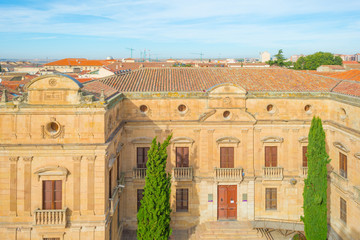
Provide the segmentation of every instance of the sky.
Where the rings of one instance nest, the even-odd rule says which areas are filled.
[[[82,57],[90,59],[104,59],[109,56],[116,58],[124,58],[132,56],[129,48],[133,48],[133,58],[143,57],[144,48],[147,53],[146,57],[151,59],[162,58],[199,58],[201,52],[204,58],[228,58],[259,57],[260,52],[267,51],[274,55],[282,48],[286,57],[296,54],[311,54],[318,51],[347,54],[360,53],[360,0],[337,1],[327,0],[299,0],[295,1],[283,0],[167,0],[84,0],[0,0],[0,58],[36,59],[59,59],[69,57]]]

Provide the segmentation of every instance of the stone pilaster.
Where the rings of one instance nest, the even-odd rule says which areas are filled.
[[[24,214],[27,215],[31,215],[31,176],[32,178],[31,169],[31,165],[33,158],[32,156],[25,156],[27,157],[23,157],[24,165]]]
[[[81,176],[80,168],[81,166],[81,162],[82,156],[74,156],[73,159],[73,210],[74,214],[80,214],[80,203],[81,205],[80,196]]]
[[[95,179],[94,168],[96,156],[89,156],[87,157],[88,163],[88,182],[87,187],[88,185],[87,198],[87,209],[89,212],[90,213],[94,213],[94,207],[95,209],[94,202],[94,193],[95,195],[94,189]]]
[[[13,216],[17,216],[17,164],[19,157],[15,156],[16,157],[9,157],[10,163],[10,215]]]

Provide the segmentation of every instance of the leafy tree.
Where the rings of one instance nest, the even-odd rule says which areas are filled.
[[[273,60],[270,60],[265,63],[268,63],[270,66],[275,65],[281,67],[289,67],[293,64],[292,63],[291,61],[286,61],[286,59],[283,54],[283,50],[281,48],[275,56],[273,56],[277,59]]]
[[[141,206],[137,215],[138,224],[137,233],[137,238],[140,240],[167,240],[171,234],[172,231],[170,227],[170,212],[171,214],[170,201],[171,183],[170,181],[171,177],[169,173],[166,173],[166,167],[167,153],[166,149],[170,142],[172,135],[169,135],[165,141],[161,144],[157,142],[156,137],[153,139],[150,150],[148,152],[148,160],[146,165],[147,167],[143,199],[141,201]]]
[[[300,70],[316,70],[319,66],[324,65],[342,65],[342,59],[338,56],[334,56],[333,54],[326,52],[318,52],[304,57],[300,57],[297,61],[294,66],[295,69]]]
[[[308,158],[308,175],[304,182],[305,182],[303,197],[304,216],[300,218],[304,223],[305,233],[307,240],[325,240],[327,237],[327,169],[326,165],[330,162],[330,160],[325,148],[325,133],[323,129],[321,119],[317,117],[313,117],[308,137],[307,160]]]

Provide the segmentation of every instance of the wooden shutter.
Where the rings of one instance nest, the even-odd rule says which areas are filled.
[[[137,168],[146,168],[146,164],[148,159],[148,152],[150,148],[148,147],[138,147],[137,150]]]
[[[176,211],[179,212],[188,212],[188,189],[176,189]]]
[[[266,210],[276,210],[277,208],[277,189],[275,188],[266,188],[265,200],[266,204]]]
[[[266,146],[265,149],[265,167],[277,167],[277,146]]]
[[[220,150],[220,168],[234,168],[234,148],[232,147],[221,147]]]
[[[176,167],[182,167],[182,148],[178,147],[176,147]]]
[[[346,178],[347,178],[347,156],[345,155],[340,152],[339,155],[339,165],[340,175]]]
[[[46,181],[43,181],[43,209],[62,209],[62,181],[60,180],[50,180]]]
[[[305,167],[307,167],[308,166],[307,161],[307,155],[306,157],[307,151],[307,146],[303,146],[302,150],[304,151],[302,151],[303,161],[302,166]]]
[[[182,166],[183,167],[189,167],[189,149],[188,147],[184,147],[183,150]]]
[[[270,167],[271,165],[271,147],[266,146],[265,149],[265,167]]]
[[[148,152],[150,148],[148,147],[143,148],[144,150],[144,158],[143,162],[144,164],[144,168],[146,168],[146,164],[148,160]]]
[[[277,148],[278,147],[274,146],[270,148],[272,149],[271,152],[272,152],[271,155],[272,155],[271,160],[271,166],[273,167],[277,167]]]

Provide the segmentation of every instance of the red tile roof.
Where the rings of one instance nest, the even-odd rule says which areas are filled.
[[[346,80],[360,81],[360,70],[354,69],[343,72],[336,72],[338,73],[330,72],[315,72],[317,71],[310,72],[313,74],[327,76],[334,78],[336,78]]]
[[[22,95],[19,92],[8,87],[1,84],[0,85],[0,101],[1,101],[4,89],[6,90],[7,101],[11,101],[15,96],[16,95]]]
[[[267,69],[233,68],[144,68],[120,75],[116,76],[112,76],[98,80],[116,89],[120,92],[171,92],[175,91],[184,92],[203,92],[218,84],[225,83],[234,83],[239,85],[248,91],[276,91],[299,92],[329,92],[340,80],[306,73],[298,71],[283,69],[279,68]]]
[[[99,98],[103,89],[104,93],[106,99],[110,98],[116,94],[119,93],[117,90],[112,87],[105,84],[99,81],[93,80],[95,81],[90,81],[85,83],[83,88],[82,89],[83,92],[89,93],[95,96],[96,99],[100,99]]]
[[[345,81],[341,81],[333,90],[333,92],[341,93],[342,94],[355,96],[360,97],[360,82],[351,81],[343,80]]]
[[[84,58],[66,58],[64,59],[63,59],[45,64],[43,65],[46,66],[100,66],[98,67],[102,66],[107,65],[115,61],[116,60],[88,60]]]
[[[122,70],[134,70],[142,68],[153,68],[166,67],[170,67],[174,64],[173,63],[163,62],[117,62],[110,64],[105,67],[104,68],[115,73]]]

